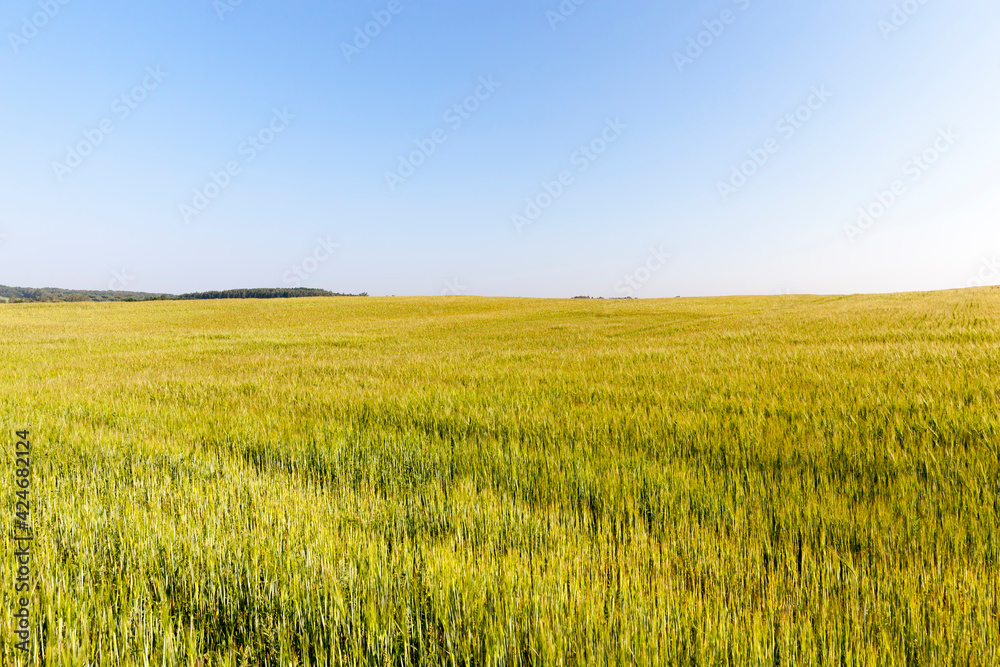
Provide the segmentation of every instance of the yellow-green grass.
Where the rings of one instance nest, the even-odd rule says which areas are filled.
[[[30,425],[33,435],[32,518],[34,527],[32,664],[65,665],[675,665],[992,665],[1000,663],[1000,495],[1000,288],[887,296],[684,299],[648,301],[548,301],[501,299],[359,299],[10,305],[0,307],[0,404],[8,451],[0,486],[13,524],[15,426]],[[14,647],[14,546],[0,560],[0,665],[23,662]]]

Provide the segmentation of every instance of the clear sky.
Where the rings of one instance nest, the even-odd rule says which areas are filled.
[[[605,0],[373,0],[342,2],[311,0],[5,0],[0,6],[0,124],[0,285],[177,292],[241,287],[300,285],[376,295],[673,296],[755,293],[836,293],[937,289],[1000,282],[1000,5],[992,0],[770,0],[628,3]]]

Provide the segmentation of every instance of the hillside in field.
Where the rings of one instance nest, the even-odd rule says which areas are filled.
[[[356,665],[997,665],[1000,654],[1000,288],[881,296],[559,301],[463,298],[166,301],[140,304],[32,304],[0,310],[0,397],[6,428],[32,427],[35,597],[47,664]],[[0,664],[13,664],[13,620],[0,615]],[[13,557],[0,559],[0,580],[15,581]],[[15,609],[14,588],[0,586],[0,607]]]

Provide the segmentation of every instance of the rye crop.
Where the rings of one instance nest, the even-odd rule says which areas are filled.
[[[333,299],[0,305],[0,419],[8,452],[0,481],[9,528],[14,518],[14,429],[32,428],[32,646],[28,656],[15,649],[13,545],[0,558],[0,664],[7,665],[702,665],[994,665],[1000,663],[1000,288],[886,296],[544,301],[505,299]]]

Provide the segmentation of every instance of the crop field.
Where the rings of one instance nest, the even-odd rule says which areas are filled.
[[[32,454],[31,652],[27,658],[17,649],[14,545],[0,555],[0,664],[95,665],[997,665],[1000,656],[1000,288],[884,296],[554,301],[465,298],[339,298],[257,301],[38,304],[0,305],[0,412],[8,453],[0,481],[9,527],[15,522],[14,430],[30,426]]]

